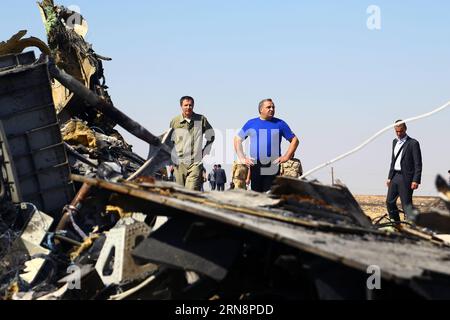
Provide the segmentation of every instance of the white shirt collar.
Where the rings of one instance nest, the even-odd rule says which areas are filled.
[[[407,135],[402,139],[397,138],[397,141],[403,144],[404,143],[407,141],[408,137],[408,135]]]

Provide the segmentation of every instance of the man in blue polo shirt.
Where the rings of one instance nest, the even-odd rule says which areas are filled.
[[[234,148],[240,162],[251,167],[251,186],[253,191],[262,192],[266,192],[270,190],[274,179],[279,173],[280,169],[280,164],[287,162],[293,158],[300,142],[285,121],[275,118],[275,106],[272,99],[264,99],[259,105],[259,117],[248,121],[240,131],[234,142]],[[281,156],[281,147],[282,137],[291,143],[285,155]],[[244,154],[242,142],[250,137],[250,157]]]

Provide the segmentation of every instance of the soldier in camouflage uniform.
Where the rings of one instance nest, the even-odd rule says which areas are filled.
[[[247,190],[247,187],[250,181],[250,170],[248,166],[235,161],[233,164],[232,169],[232,180],[235,189],[240,189]]]
[[[294,158],[282,164],[281,165],[280,175],[283,176],[298,178],[302,176],[303,174],[303,170],[301,162],[299,159]]]

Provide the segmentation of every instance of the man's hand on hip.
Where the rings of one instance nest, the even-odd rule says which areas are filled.
[[[290,159],[290,158],[286,156],[283,156],[273,161],[274,164],[277,165],[285,163],[289,161]]]
[[[246,157],[239,159],[240,163],[245,165],[249,167],[254,166],[255,164],[254,159]]]

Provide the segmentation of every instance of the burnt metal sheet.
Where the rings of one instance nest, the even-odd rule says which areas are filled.
[[[10,146],[2,152],[9,152],[8,157],[14,174],[7,176],[14,181],[8,181],[15,189],[13,201],[17,203],[24,201],[34,203],[39,209],[48,213],[54,217],[58,217],[63,206],[70,202],[74,194],[74,188],[70,178],[70,170],[66,153],[62,140],[52,98],[49,77],[46,63],[39,63],[30,65],[19,66],[6,71],[0,72],[0,140],[2,144]],[[26,53],[16,55],[17,63],[23,63],[32,60],[34,54]]]
[[[207,199],[208,194],[181,191],[177,193],[175,185],[171,193],[162,194],[141,189],[137,185],[131,186],[110,183],[93,179],[88,179],[81,177],[73,177],[76,181],[81,181],[116,192],[143,199],[160,205],[169,210],[173,208],[188,213],[253,232],[278,241],[306,252],[314,254],[365,272],[369,266],[375,265],[381,268],[383,278],[403,281],[420,276],[426,269],[443,274],[450,275],[450,248],[443,245],[437,245],[428,241],[415,240],[401,235],[392,235],[374,232],[368,229],[366,233],[357,232],[351,233],[332,230],[328,232],[317,229],[313,225],[309,227],[249,214],[217,203],[213,206],[198,202],[199,198]],[[243,204],[250,205],[252,198],[252,193],[243,192],[241,195]],[[267,213],[278,214],[283,212],[256,207],[261,214]],[[192,200],[186,196],[189,192],[192,196]],[[180,199],[176,197],[183,195]]]
[[[450,213],[441,210],[435,209],[427,213],[423,213],[418,215],[415,220],[416,224],[442,234],[450,234]]]
[[[142,260],[149,261],[154,263],[196,272],[209,277],[217,281],[222,281],[226,276],[230,267],[236,258],[240,250],[240,241],[223,235],[212,235],[208,234],[208,229],[214,231],[215,227],[196,222],[191,219],[176,218],[172,218],[140,244],[133,252],[133,256]]]
[[[294,210],[324,217],[328,216],[330,219],[348,221],[349,218],[353,223],[366,228],[372,228],[371,220],[366,216],[357,202],[348,189],[342,185],[328,186],[318,183],[312,182],[286,177],[278,177],[276,180],[272,189],[272,194],[279,196]]]

